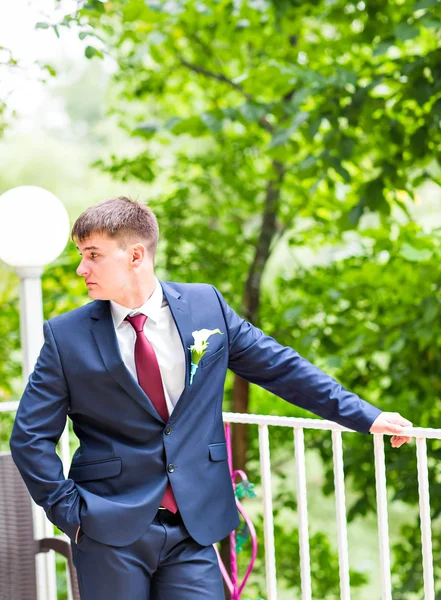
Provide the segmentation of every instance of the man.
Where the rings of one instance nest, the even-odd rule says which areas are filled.
[[[213,545],[240,524],[229,473],[222,417],[222,399],[227,368],[294,404],[363,433],[391,433],[394,448],[411,439],[399,434],[411,423],[396,413],[384,413],[351,393],[288,347],[284,347],[236,314],[213,285],[160,282],[153,273],[159,226],[152,210],[124,197],[109,199],[87,209],[74,224],[72,235],[82,257],[76,273],[84,279],[93,302],[44,323],[44,345],[21,399],[10,442],[13,457],[34,500],[44,508],[49,519],[70,537],[82,600],[222,600],[225,595]],[[81,445],[74,454],[67,480],[55,449],[68,414]],[[192,333],[200,329],[221,330],[221,335],[213,335],[190,385]]]

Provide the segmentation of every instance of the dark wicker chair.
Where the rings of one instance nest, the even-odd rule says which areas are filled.
[[[72,589],[72,596],[74,600],[80,600],[76,571],[72,559],[70,544],[66,540],[54,538],[34,539],[33,530],[32,500],[18,470],[9,453],[0,453],[0,600],[36,600],[37,594],[35,558],[38,553],[53,550],[61,554],[67,559]]]

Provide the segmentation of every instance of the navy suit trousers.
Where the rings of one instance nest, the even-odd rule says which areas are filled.
[[[175,515],[167,510],[159,510],[151,525],[141,537],[131,544],[124,546],[111,546],[97,541],[80,531],[78,543],[71,542],[74,563],[77,570],[81,600],[225,600],[222,578],[215,551],[212,545],[203,546],[196,542],[189,534],[183,523],[179,513]]]

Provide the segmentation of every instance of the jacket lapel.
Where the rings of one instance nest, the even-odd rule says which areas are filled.
[[[180,336],[184,351],[186,363],[184,389],[176,404],[170,417],[169,422],[174,422],[186,404],[186,400],[190,397],[191,386],[189,386],[191,359],[191,354],[189,348],[194,342],[192,334],[195,328],[190,309],[189,304],[181,298],[181,294],[173,288],[170,284],[160,280],[163,291],[169,305],[170,310]]]
[[[98,300],[94,304],[94,309],[92,312],[91,317],[95,322],[92,327],[92,331],[105,366],[108,371],[125,390],[133,398],[156,419],[163,421],[148,397],[127,368],[122,358],[113,323],[110,307],[110,302]]]
[[[155,418],[164,422],[154,407],[150,399],[126,367],[121,355],[113,323],[109,301],[103,300],[95,300],[93,305],[91,317],[94,322],[92,326],[92,333],[95,339],[100,353],[106,368],[109,372],[128,394],[132,397]],[[184,350],[186,364],[184,389],[170,418],[174,420],[177,409],[181,404],[189,389],[190,359],[190,352],[188,348],[193,342],[192,332],[194,329],[188,303],[181,299],[181,294],[174,289],[170,283],[160,281],[172,315],[179,333]]]

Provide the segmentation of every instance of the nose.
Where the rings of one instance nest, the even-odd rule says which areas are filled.
[[[76,270],[77,275],[80,276],[84,276],[86,275],[87,271],[86,267],[83,264],[83,259],[82,259]]]

